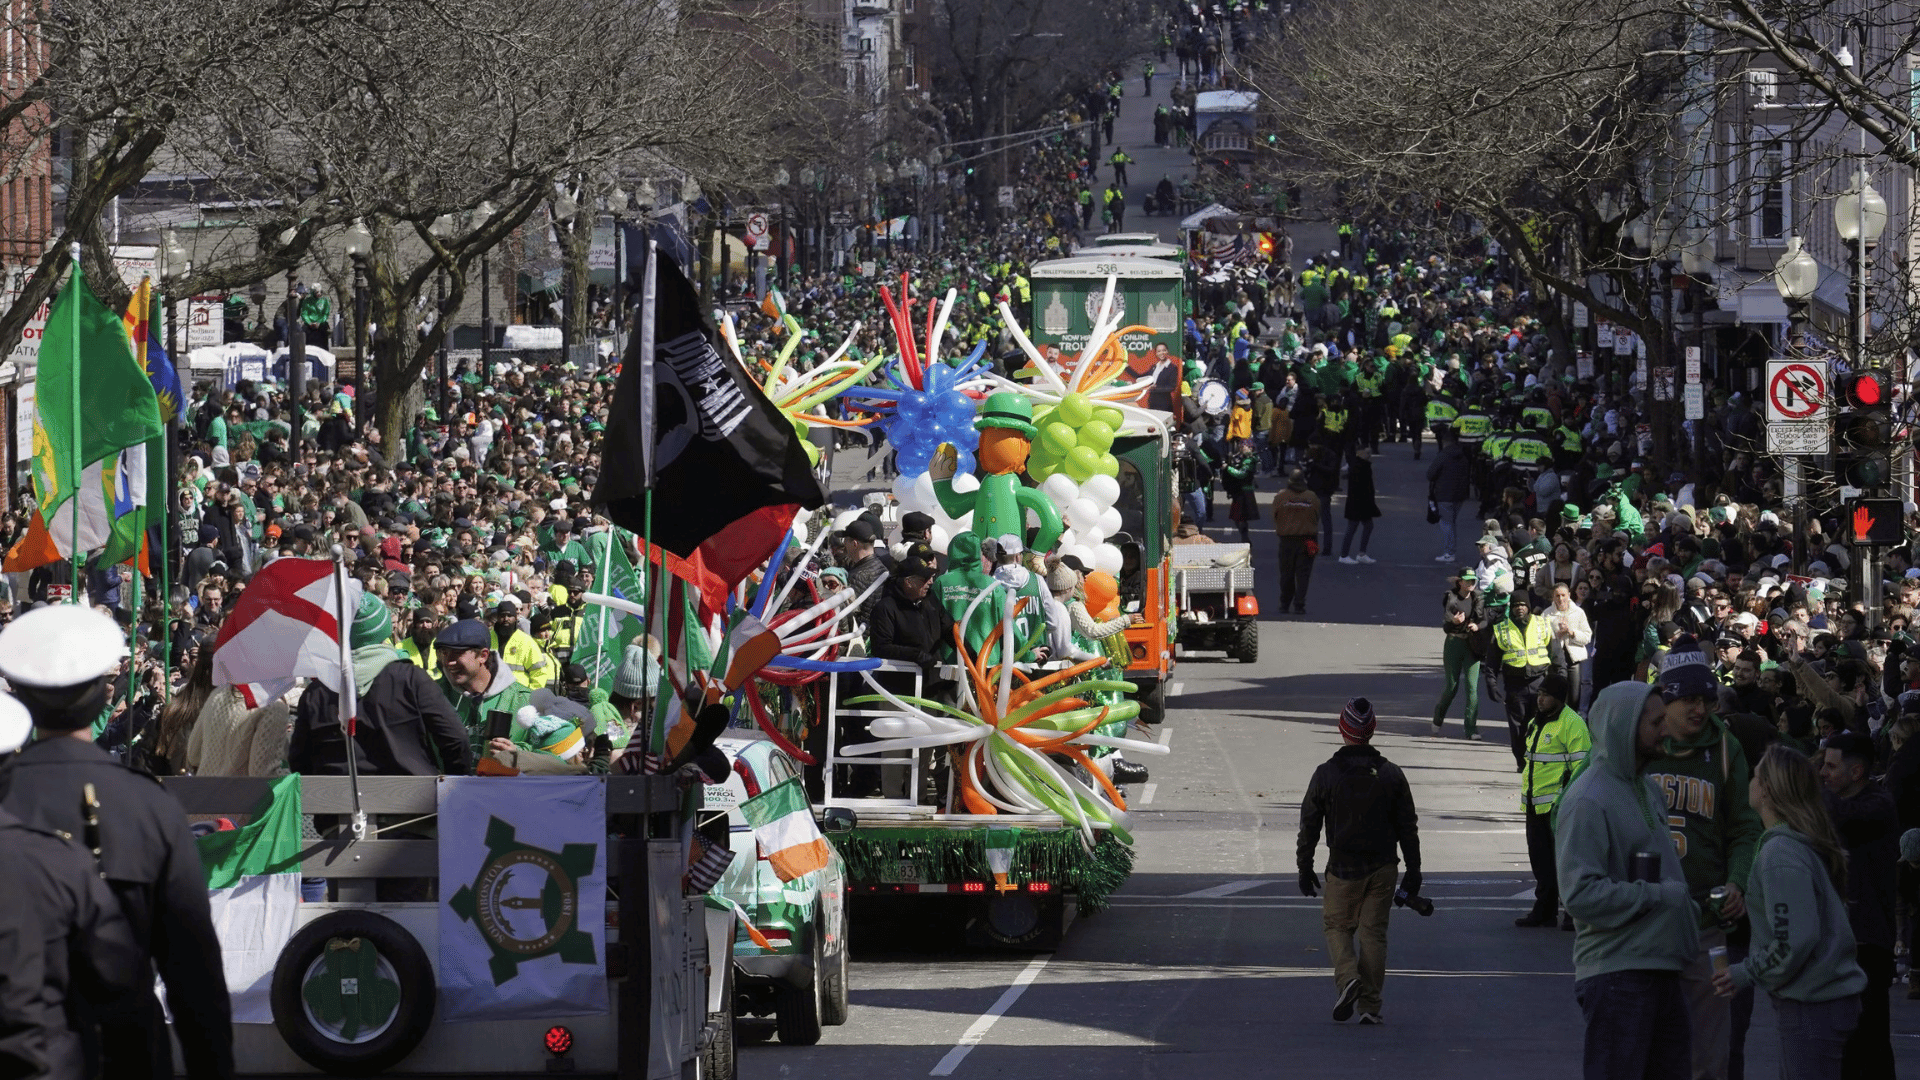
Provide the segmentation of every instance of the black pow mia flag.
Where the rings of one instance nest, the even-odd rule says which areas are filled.
[[[701,545],[761,508],[786,506],[819,507],[826,499],[794,427],[738,365],[715,348],[694,288],[671,258],[651,245],[640,313],[618,377],[603,438],[600,477],[592,498],[615,524],[644,536],[674,555],[689,559]],[[649,535],[644,510],[649,473],[656,496]]]

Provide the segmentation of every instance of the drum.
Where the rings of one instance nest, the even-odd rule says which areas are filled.
[[[1210,378],[1201,381],[1195,396],[1204,413],[1209,416],[1222,416],[1228,412],[1231,400],[1229,389],[1224,381]]]

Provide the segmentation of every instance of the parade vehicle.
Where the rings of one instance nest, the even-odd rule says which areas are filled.
[[[1249,544],[1211,544],[1176,545],[1173,552],[1172,571],[1178,619],[1179,654],[1184,658],[1193,650],[1223,650],[1229,658],[1254,664],[1258,655],[1258,606]]]
[[[708,957],[726,957],[735,934],[735,914],[683,893],[686,854],[680,836],[699,800],[676,776],[379,777],[166,778],[165,783],[190,815],[215,815],[244,824],[231,832],[245,851],[274,847],[246,831],[290,809],[295,820],[318,813],[324,838],[296,823],[271,870],[212,893],[234,1013],[236,1071],[251,1076],[412,1074],[527,1075],[560,1072],[651,1080],[731,1080],[733,1049],[726,968],[716,978]],[[542,802],[561,787],[593,794],[576,802],[564,842],[543,839]],[[300,878],[327,879],[330,901],[298,902]],[[330,824],[354,817],[370,823],[363,840]],[[477,866],[470,880],[441,880],[444,867]],[[452,808],[450,786],[483,812]],[[461,1008],[476,1005],[481,1019],[462,1018]]]
[[[782,1043],[808,1046],[820,1040],[823,1026],[844,1024],[848,1014],[848,921],[845,865],[838,853],[830,848],[826,867],[783,882],[757,846],[752,828],[738,808],[749,799],[801,775],[799,766],[760,732],[735,728],[714,744],[727,756],[733,770],[724,783],[704,786],[705,816],[724,813],[734,857],[715,890],[737,904],[764,945],[741,924],[731,946],[731,1016],[743,1037],[767,1034],[768,1026],[739,1022],[745,1019],[770,1017]]]
[[[1114,232],[1096,236],[1093,241],[1093,246],[1098,248],[1111,247],[1121,247],[1141,245],[1151,245],[1160,243],[1159,234],[1151,232]]]
[[[1093,246],[1076,248],[1072,254],[1073,258],[1120,256],[1168,260],[1178,264],[1185,258],[1185,251],[1181,247],[1155,240],[1122,245],[1100,244]]]

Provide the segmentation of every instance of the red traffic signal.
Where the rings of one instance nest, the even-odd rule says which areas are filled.
[[[1903,505],[1899,499],[1858,499],[1849,504],[1845,525],[1851,543],[1865,545],[1894,545],[1904,541]]]
[[[1890,404],[1892,395],[1892,382],[1887,372],[1878,368],[1867,368],[1847,378],[1842,385],[1846,406],[1854,408],[1873,408]]]

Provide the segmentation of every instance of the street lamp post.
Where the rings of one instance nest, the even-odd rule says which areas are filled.
[[[436,272],[435,302],[433,327],[440,337],[436,352],[436,365],[442,422],[450,422],[450,384],[446,304],[447,281],[444,263]],[[453,227],[451,219],[444,215],[435,220],[428,229],[431,233],[443,242],[451,234]]]
[[[180,243],[175,229],[165,229],[162,245],[157,253],[157,269],[163,286],[159,308],[165,321],[165,334],[168,356],[177,371],[182,362],[178,354],[177,321],[174,317],[173,296],[169,290],[171,279],[191,275],[190,255]],[[174,415],[167,420],[164,452],[166,456],[165,489],[161,494],[166,510],[161,516],[161,555],[163,580],[176,564],[179,537],[178,530],[168,523],[168,518],[178,511],[177,489],[180,411],[186,404],[184,400],[177,403]],[[163,596],[163,603],[171,602]]]
[[[354,421],[357,429],[371,413],[371,407],[365,400],[369,381],[366,377],[368,305],[366,267],[370,253],[372,237],[362,219],[356,219],[345,236],[345,250],[352,266],[355,366],[353,379]]]
[[[1703,370],[1706,360],[1704,321],[1704,306],[1706,299],[1706,276],[1711,273],[1714,265],[1712,235],[1704,230],[1697,230],[1687,238],[1681,249],[1681,264],[1688,281],[1687,292],[1693,318],[1693,347],[1698,351]],[[1696,468],[1704,475],[1706,458],[1705,419],[1695,422],[1693,451]],[[1704,387],[1702,393],[1704,406]]]
[[[1855,371],[1863,370],[1867,363],[1866,351],[1870,332],[1870,308],[1867,295],[1867,279],[1872,251],[1887,222],[1886,202],[1867,180],[1863,129],[1862,143],[1854,186],[1836,200],[1833,211],[1836,229],[1841,239],[1849,244],[1849,319],[1850,361]],[[1879,629],[1882,575],[1880,549],[1869,546],[1856,561],[1860,571],[1860,593],[1865,601],[1868,630]],[[1910,493],[1904,489],[1900,494],[1903,502]]]
[[[1805,250],[1799,236],[1791,236],[1785,251],[1775,265],[1772,275],[1773,284],[1787,306],[1789,323],[1786,353],[1790,356],[1803,356],[1806,348],[1805,332],[1809,302],[1818,285],[1819,265]],[[1795,542],[1794,553],[1798,568],[1804,573],[1806,562],[1805,498],[1802,489],[1802,458],[1798,455],[1787,455],[1784,494],[1793,513]],[[1837,471],[1837,460],[1830,438],[1826,466],[1830,476]]]
[[[574,243],[573,230],[579,211],[579,204],[563,190],[550,202],[550,214],[556,226],[556,235],[564,235],[562,247],[563,267],[563,309],[561,317],[562,347],[562,364],[571,358],[572,335],[571,330],[575,309],[577,291],[574,272]]]

